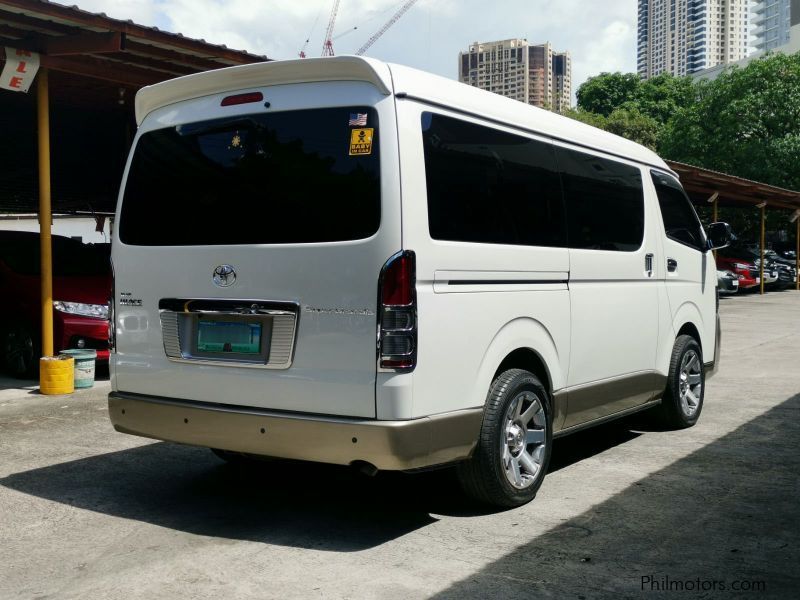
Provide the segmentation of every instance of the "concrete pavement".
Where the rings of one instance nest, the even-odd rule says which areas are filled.
[[[535,501],[517,510],[489,513],[463,501],[448,471],[418,475],[382,474],[372,480],[344,468],[289,462],[265,463],[249,470],[225,465],[208,451],[116,434],[109,425],[105,403],[106,383],[69,397],[42,397],[28,390],[0,390],[0,598],[227,598],[617,598],[624,597],[795,598],[800,581],[798,501],[800,494],[800,293],[784,292],[722,299],[723,341],[722,368],[708,386],[703,414],[697,427],[679,432],[650,430],[642,420],[614,424],[556,441],[550,471]],[[659,591],[679,584],[684,592]]]

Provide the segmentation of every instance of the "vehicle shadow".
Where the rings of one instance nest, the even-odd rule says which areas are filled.
[[[522,541],[506,555],[435,596],[442,599],[505,597],[592,598],[614,598],[648,596],[707,598],[795,598],[800,581],[800,544],[800,521],[797,516],[797,499],[800,494],[800,395],[795,395],[776,407],[678,461],[636,482],[616,495],[539,536]]]
[[[0,486],[77,507],[201,535],[331,551],[348,552],[371,548],[436,522],[436,515],[470,516],[493,513],[498,509],[477,505],[462,495],[453,468],[411,474],[386,472],[370,478],[351,468],[294,461],[249,462],[244,465],[226,464],[205,449],[158,442],[123,451],[113,452],[17,473],[0,479]],[[619,426],[605,426],[595,431],[582,433],[557,441],[552,470],[561,468],[638,436]]]

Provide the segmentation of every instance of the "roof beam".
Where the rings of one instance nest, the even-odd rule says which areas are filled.
[[[108,33],[85,33],[74,35],[54,36],[39,38],[43,53],[52,56],[77,55],[116,52],[123,51],[125,46],[125,34],[118,32],[110,32]]]
[[[179,76],[195,73],[196,70],[182,65],[178,65],[168,62],[160,61],[132,54],[128,52],[116,52],[103,54],[97,57],[102,60],[126,66],[132,65],[164,73],[170,77]]]
[[[132,54],[140,55],[169,61],[192,67],[196,70],[208,70],[221,68],[229,65],[225,63],[216,62],[214,59],[186,54],[151,45],[133,41],[128,39],[126,42],[126,52]]]
[[[58,57],[43,55],[41,59],[41,66],[49,69],[91,77],[124,85],[133,85],[142,87],[163,81],[169,78],[168,74],[126,65],[122,68],[110,61],[105,61],[87,56],[79,57]]]

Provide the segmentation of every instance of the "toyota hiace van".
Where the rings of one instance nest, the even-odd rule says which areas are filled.
[[[715,264],[710,249],[725,245],[730,233],[725,223],[704,230],[676,175],[657,155],[642,146],[556,114],[416,70],[357,56],[251,64],[191,75],[142,89],[135,98],[138,129],[120,192],[112,254],[114,273],[110,416],[117,431],[215,449],[220,456],[260,455],[357,466],[369,472],[455,466],[465,491],[482,502],[513,507],[533,498],[547,470],[553,438],[649,408],[673,427],[691,427],[701,415],[706,379],[718,364],[719,342]],[[123,314],[150,325],[127,331]]]

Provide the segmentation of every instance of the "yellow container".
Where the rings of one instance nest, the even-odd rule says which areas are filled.
[[[74,358],[42,357],[40,360],[40,393],[48,395],[56,395],[69,394],[74,392]]]

